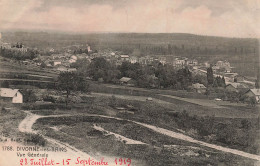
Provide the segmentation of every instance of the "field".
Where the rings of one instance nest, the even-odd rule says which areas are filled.
[[[8,59],[0,57],[0,84],[4,83],[2,82],[7,82],[15,88],[23,89],[23,87],[33,86],[44,87],[52,86],[54,85],[54,81],[57,77],[57,72],[55,72],[51,70],[46,69],[42,70],[35,66],[27,65],[22,64],[17,61],[15,61]]]
[[[184,110],[191,115],[204,116],[210,116],[226,118],[254,118],[259,116],[259,107],[251,107],[246,104],[238,103],[232,103],[225,101],[215,101],[213,97],[209,100],[207,96],[193,92],[182,91],[164,90],[159,90],[153,89],[149,90],[140,88],[135,88],[116,85],[98,85],[94,83],[89,86],[93,93],[91,94],[98,96],[104,96],[108,97],[115,96],[122,99],[128,100],[145,101],[149,97],[154,98],[152,103],[156,103],[165,108],[170,110],[179,112]],[[93,92],[97,92],[96,94]]]

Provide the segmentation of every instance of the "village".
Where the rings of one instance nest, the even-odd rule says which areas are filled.
[[[96,58],[103,58],[113,66],[117,67],[122,65],[124,63],[138,64],[142,66],[153,66],[157,64],[172,67],[176,70],[187,68],[190,70],[193,75],[201,75],[206,76],[208,67],[212,69],[214,77],[223,77],[225,85],[223,88],[227,90],[225,91],[232,92],[241,93],[246,96],[255,98],[256,103],[260,103],[260,96],[259,87],[255,81],[237,73],[232,71],[233,68],[229,62],[225,60],[219,60],[212,64],[207,61],[202,61],[200,62],[196,59],[189,59],[185,57],[177,57],[173,55],[154,55],[138,56],[125,54],[121,51],[114,51],[110,49],[100,50],[91,50],[91,46],[87,44],[83,45],[71,45],[58,50],[51,48],[44,50],[44,56],[35,48],[29,48],[18,42],[14,44],[4,42],[1,40],[0,44],[1,50],[7,50],[18,53],[26,53],[32,49],[35,53],[33,57],[20,60],[14,60],[14,63],[32,68],[36,68],[43,69],[57,73],[64,72],[77,72],[76,64],[81,61],[85,63],[84,65],[89,65]],[[205,94],[207,90],[207,83],[195,82],[188,88],[194,90],[195,92]],[[117,84],[135,87],[137,81],[132,78],[124,76],[124,77],[118,79]],[[13,92],[7,95],[13,94],[10,96],[14,97],[13,93],[18,91],[10,89],[8,90]],[[10,97],[5,95],[4,93],[0,93],[2,97]],[[158,79],[154,74],[153,76],[154,80]],[[221,100],[217,96],[215,100]],[[18,100],[20,104],[23,100]],[[89,77],[87,78],[91,79],[93,78]],[[5,92],[5,89],[1,90]]]
[[[149,54],[145,55],[127,52],[110,48],[98,49],[89,44],[73,44],[58,48],[47,47],[43,49],[27,46],[20,41],[9,43],[1,39],[0,74],[0,101],[2,105],[0,113],[4,126],[0,131],[5,134],[0,139],[4,142],[11,138],[19,140],[25,145],[46,147],[55,145],[63,148],[65,143],[69,153],[74,154],[75,150],[98,157],[103,155],[110,156],[131,157],[136,165],[159,165],[153,158],[172,156],[165,161],[176,161],[180,164],[184,158],[190,158],[189,165],[197,164],[197,157],[201,158],[212,164],[216,161],[228,163],[232,165],[242,161],[248,164],[252,164],[258,156],[258,144],[256,135],[259,130],[259,112],[260,94],[258,78],[241,75],[230,61],[220,58],[203,60],[199,57],[155,54]],[[142,153],[144,148],[147,153]]]

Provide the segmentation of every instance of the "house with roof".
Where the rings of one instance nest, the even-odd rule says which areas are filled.
[[[230,69],[230,63],[227,61],[217,61],[216,66],[220,68],[224,68],[229,67]]]
[[[121,62],[122,61],[129,61],[130,59],[129,55],[120,55]]]
[[[159,57],[159,59],[158,59],[161,64],[164,65],[165,65],[167,61],[166,57]]]
[[[121,85],[134,86],[135,86],[135,82],[136,83],[132,78],[127,77],[123,77],[119,80]]]
[[[205,93],[206,92],[206,88],[203,84],[197,83],[193,84],[192,85],[192,89],[196,91],[198,93]]]
[[[57,60],[56,60],[52,62],[53,64],[53,66],[61,65],[63,63],[61,61]]]
[[[256,99],[257,103],[260,103],[260,89],[249,89],[244,95],[248,97],[254,97]]]
[[[23,103],[23,96],[21,92],[20,93],[19,89],[4,88],[0,88],[0,96],[1,100],[10,102],[15,103]]]
[[[217,63],[211,68],[215,71],[220,70],[226,73],[231,73],[231,67],[229,62],[227,61],[217,61]]]
[[[188,59],[184,58],[175,58],[172,64],[174,65],[172,66],[178,67],[182,67],[186,64],[186,60]]]
[[[197,66],[198,64],[198,60],[194,59],[192,60],[188,60],[186,61],[186,65],[191,66]]]
[[[245,80],[245,76],[239,75],[235,75],[234,78],[235,81],[233,82],[237,81],[235,82],[243,82]]]
[[[226,85],[225,89],[230,92],[235,92],[244,91],[244,92],[248,90],[250,88],[246,85],[241,83],[233,82],[228,82],[230,83],[226,83]]]
[[[133,64],[138,62],[138,58],[136,56],[132,56],[131,58],[130,56],[130,63],[132,63]]]

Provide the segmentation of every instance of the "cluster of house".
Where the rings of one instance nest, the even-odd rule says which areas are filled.
[[[245,95],[244,96],[250,97],[254,97],[255,98],[257,103],[260,103],[260,89],[251,89],[245,84],[240,83],[236,82],[227,82],[225,89],[230,92],[241,92]],[[198,83],[195,83],[194,85],[193,83],[191,88],[197,92],[198,93],[205,93],[207,88],[202,84]]]
[[[96,55],[99,56],[104,57],[104,58],[117,66],[117,65],[121,65],[124,62],[129,62],[133,64],[136,63],[138,63],[142,65],[149,65],[154,63],[155,62],[159,62],[164,65],[166,64],[169,65],[176,67],[191,66],[197,66],[198,64],[198,60],[194,59],[190,59],[183,57],[182,58],[178,57],[169,56],[153,55],[149,55],[140,57],[136,56],[130,56],[126,54],[120,54],[120,52],[115,52],[111,51],[108,53],[103,53]]]
[[[257,103],[260,103],[260,89],[251,89],[247,86],[245,84],[234,82],[228,82],[225,88],[227,91],[232,92],[240,92],[244,93],[245,96],[250,97],[255,97]],[[204,94],[205,93],[207,89],[206,86],[200,83],[194,83],[190,88],[194,91],[198,93]],[[121,85],[130,86],[135,86],[135,80],[132,79],[127,77],[123,77],[119,80]]]
[[[64,52],[73,54],[72,53],[80,52],[83,53],[83,52],[87,53],[91,53],[92,52],[91,47],[87,44],[73,44],[75,45],[70,45],[62,48],[58,50],[56,50],[53,48],[48,48],[48,51],[51,53]]]
[[[2,34],[0,31],[0,46],[1,48],[10,50],[15,51],[23,52],[23,53],[28,51],[28,48],[23,45],[21,44],[23,43],[18,43],[14,45],[10,44],[12,43],[7,43],[2,41]]]
[[[50,56],[40,56],[34,59],[34,61],[38,61],[37,65],[40,66],[42,62],[43,64],[44,62],[47,67],[52,67],[59,71],[72,70],[76,70],[70,68],[71,64],[76,62],[79,59],[85,59],[91,62],[94,58],[98,57],[102,57],[116,66],[120,65],[124,62],[129,62],[133,64],[138,63],[142,65],[147,65],[151,64],[155,62],[159,62],[164,65],[166,64],[171,65],[175,67],[192,66],[196,66],[198,65],[198,61],[194,59],[192,60],[187,59],[189,58],[174,58],[171,56],[165,57],[167,56],[149,56],[149,55],[141,57],[134,56],[130,56],[117,51],[110,51],[109,49],[109,51],[87,54],[86,53],[74,54],[68,52],[56,54],[54,53]],[[88,49],[91,51],[89,46]]]
[[[121,59],[125,60],[123,61],[128,61],[132,63],[139,63],[144,65],[148,65],[153,63],[154,62],[159,62],[164,65],[166,64],[171,65],[175,67],[192,66],[196,66],[198,65],[198,61],[196,59],[188,60],[190,59],[183,57],[185,58],[177,58],[179,57],[174,58],[171,56],[149,56],[149,55],[142,57],[136,57],[134,56],[130,57],[127,55],[121,55]]]
[[[70,66],[71,64],[76,62],[78,59],[82,59],[87,57],[87,53],[74,55],[73,54],[65,53],[63,54],[53,54],[50,56],[40,56],[34,59],[34,61],[38,62],[37,65],[40,66],[43,62],[46,66],[47,67],[54,68],[58,71],[74,71],[77,69],[73,68],[70,68]]]
[[[227,61],[217,61],[215,65],[212,67],[213,71],[217,72],[220,71],[227,73],[230,73],[231,72],[231,68],[232,68],[229,62]]]
[[[13,45],[9,43],[1,42],[1,39],[0,42],[0,46],[2,49],[6,49],[14,51],[18,51],[24,53],[28,51],[28,48],[21,44],[22,43],[18,43],[14,45]]]

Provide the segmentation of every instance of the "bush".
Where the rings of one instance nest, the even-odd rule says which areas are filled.
[[[2,107],[1,110],[0,114],[1,112],[1,114],[5,114],[8,113],[8,109],[7,111],[6,108]]]
[[[23,98],[24,102],[33,102],[37,101],[37,98],[33,91],[29,89],[22,89],[21,92],[22,90]]]
[[[70,102],[75,103],[79,103],[83,102],[83,101],[80,96],[70,96],[69,99]]]
[[[48,95],[44,95],[43,97],[43,101],[55,103],[55,98],[52,96]]]
[[[47,142],[46,141],[41,135],[37,134],[33,134],[29,133],[31,134],[26,134],[25,137],[25,142],[30,143],[34,143],[36,145],[45,146]]]

